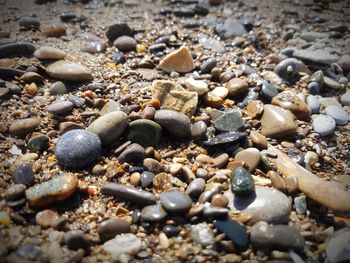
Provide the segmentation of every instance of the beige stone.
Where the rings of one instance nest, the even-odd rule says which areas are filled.
[[[231,96],[232,94],[233,96],[236,95],[241,94],[247,91],[248,91],[249,86],[247,81],[239,78],[233,78],[228,82],[226,86],[228,90],[228,94]]]
[[[198,94],[195,92],[191,92],[184,89],[181,85],[177,83],[172,81],[160,80],[155,80],[152,85],[152,100],[159,100],[162,106],[175,111],[181,112],[190,117],[193,115],[196,110],[198,101]]]
[[[244,161],[245,165],[247,166],[249,171],[252,172],[258,165],[260,161],[260,151],[256,148],[251,147],[253,148],[248,148],[241,151],[236,154],[234,161],[236,162],[240,161]]]
[[[251,131],[249,137],[252,141],[253,145],[260,149],[266,149],[268,145],[268,143],[265,136],[256,131]]]
[[[169,73],[173,71],[175,71],[181,73],[186,73],[191,71],[195,68],[194,61],[193,61],[191,53],[187,47],[182,46],[177,50],[169,54],[159,62],[159,68]]]
[[[254,118],[261,115],[263,113],[264,105],[261,100],[252,100],[254,101],[250,101],[247,106],[247,115],[252,118]]]

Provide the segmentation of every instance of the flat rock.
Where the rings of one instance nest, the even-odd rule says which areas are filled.
[[[234,194],[238,196],[240,196],[249,195],[253,193],[255,188],[253,179],[250,173],[246,169],[241,166],[238,166],[232,171],[231,176],[231,189]]]
[[[218,130],[224,132],[235,132],[242,128],[244,125],[244,123],[240,113],[235,110],[230,111],[225,113],[217,119],[214,123],[214,127]]]
[[[92,75],[91,71],[87,68],[79,64],[73,62],[62,60],[58,60],[60,61],[55,62],[47,67],[46,70],[47,74],[52,77],[55,78],[62,80],[71,81],[83,81],[90,80],[92,79]]]
[[[249,241],[247,233],[245,227],[240,224],[237,222],[230,219],[226,219],[222,220],[215,220],[214,223],[217,229],[224,233],[235,245],[236,246],[241,249],[246,249],[248,246]]]
[[[261,121],[261,125],[262,127],[261,132],[264,136],[276,138],[288,136],[296,134],[296,125],[294,121],[294,115],[289,111],[284,109],[277,106],[267,104],[264,107],[264,112]]]
[[[78,179],[75,175],[65,174],[63,175],[54,177],[48,181],[35,185],[27,189],[25,193],[26,198],[29,205],[33,207],[43,207],[48,205],[56,201],[66,200],[76,189],[78,184]]]
[[[104,241],[104,242],[113,238],[117,235],[124,233],[126,233],[130,231],[130,223],[122,219],[116,218],[109,218],[99,224],[97,231],[99,235],[101,240]]]
[[[138,253],[141,249],[142,248],[142,244],[141,239],[136,236],[137,235],[130,233],[126,233],[128,234],[123,234],[119,235],[103,244],[102,247],[104,251],[108,252],[115,261],[119,261],[120,258],[122,254],[130,255],[134,255]]]
[[[190,119],[184,114],[180,112],[169,110],[163,109],[165,110],[158,110],[155,115],[154,120],[159,124],[167,131],[171,134],[177,137],[184,138],[186,138],[190,136],[191,132]]]
[[[322,136],[326,136],[331,134],[334,130],[336,126],[336,124],[335,120],[331,117],[326,115],[318,115],[317,117],[313,119],[312,124],[312,126],[315,132],[319,133]]]
[[[173,71],[181,73],[186,73],[192,71],[195,67],[193,59],[190,50],[186,47],[182,46],[177,50],[169,54],[159,62],[159,68],[169,73]]]
[[[23,119],[17,120],[12,123],[9,128],[9,133],[13,136],[24,137],[28,134],[34,131],[41,123],[41,119],[37,118],[26,118],[28,119]]]
[[[235,211],[239,211],[252,217],[249,222],[254,223],[262,220],[274,224],[279,224],[288,222],[291,211],[291,200],[284,194],[278,190],[266,187],[259,186],[255,186],[255,193],[248,196],[237,196],[233,194],[231,190],[226,191],[225,195],[229,200],[229,208]]]
[[[306,49],[300,50],[298,49],[293,52],[293,57],[300,59],[306,62],[311,62],[327,64],[336,62],[340,58],[336,55],[334,55],[325,50],[317,49],[319,50],[312,50]]]
[[[22,55],[26,56],[31,55],[33,54],[35,50],[35,46],[33,44],[26,42],[13,42],[15,43],[3,44],[5,45],[0,45],[0,58],[5,58],[15,56],[22,56]]]
[[[299,37],[309,42],[312,42],[318,40],[318,39],[327,38],[329,37],[329,33],[323,32],[307,31],[309,32],[302,32]]]
[[[169,190],[161,193],[160,196],[160,200],[162,205],[167,212],[177,214],[181,214],[185,213],[190,209],[192,205],[192,201],[190,197],[187,194],[176,189],[171,189]]]
[[[61,49],[49,46],[42,46],[34,52],[34,55],[37,59],[42,60],[57,60],[64,59],[67,55],[67,53],[62,50]]]
[[[60,100],[54,102],[47,107],[47,111],[52,114],[55,115],[63,115],[67,114],[71,112],[74,106],[75,105],[71,102],[67,100]]]

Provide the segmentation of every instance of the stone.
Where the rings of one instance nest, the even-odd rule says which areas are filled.
[[[189,91],[195,92],[199,95],[202,95],[209,91],[208,84],[205,82],[201,80],[196,80],[191,77],[186,79],[185,78],[185,82],[184,80],[186,86]]]
[[[244,127],[244,123],[240,113],[235,110],[230,111],[225,113],[217,119],[214,123],[214,127],[218,130],[224,132],[235,132],[239,130]]]
[[[223,98],[217,96],[210,91],[209,92],[205,94],[204,99],[205,102],[209,107],[218,108],[222,106],[224,102]]]
[[[204,222],[196,225],[192,225],[191,228],[190,232],[190,236],[194,242],[203,246],[207,246],[213,244],[214,240],[214,233],[212,229],[210,228],[209,228],[208,224]]]
[[[129,222],[122,219],[116,218],[109,218],[109,219],[102,221],[99,225],[97,229],[100,239],[104,242],[108,240],[112,239],[116,236],[121,234],[130,232],[130,224]]]
[[[126,128],[125,136],[125,140],[129,140],[135,143],[137,143],[143,146],[144,147],[152,146],[156,146],[159,144],[161,137],[162,133],[162,129],[160,125],[157,123],[151,120],[144,119],[141,119],[130,122],[127,129]]]
[[[112,183],[106,183],[102,185],[101,190],[103,194],[115,196],[120,199],[132,202],[138,205],[143,206],[155,204],[157,199],[155,195],[147,191],[140,189],[132,187],[127,186],[122,184]]]
[[[131,255],[131,256],[135,255],[140,251],[142,247],[142,243],[140,238],[138,238],[135,234],[129,233],[125,234],[118,235],[114,238],[108,241],[102,245],[103,250],[110,254],[111,254],[112,259],[116,261],[120,261],[121,256],[124,255]]]
[[[306,32],[302,32],[299,37],[309,42],[317,41],[319,39],[323,38],[327,38],[329,37],[329,33],[323,32],[307,31]]]
[[[278,249],[285,250],[294,249],[298,250],[299,249],[303,249],[305,242],[304,238],[300,234],[297,230],[287,225],[277,225],[269,226],[265,221],[260,221],[255,224],[251,229],[250,238],[253,245],[259,248]]]
[[[9,128],[9,132],[11,136],[25,137],[28,134],[34,131],[41,123],[41,119],[39,118],[29,118],[25,119],[21,119],[13,121]]]
[[[62,135],[67,132],[71,130],[78,129],[84,129],[84,126],[81,124],[80,124],[73,122],[61,122],[59,125],[59,131],[61,135]]]
[[[167,216],[167,212],[165,211],[161,205],[151,205],[144,207],[141,211],[141,217],[144,221],[151,222],[153,223],[162,221]]]
[[[298,215],[301,215],[306,214],[307,210],[307,204],[306,197],[303,195],[296,197],[294,199],[295,208]]]
[[[345,106],[350,106],[350,90],[347,90],[341,97],[340,99],[341,103]]]
[[[48,209],[40,211],[36,214],[35,219],[36,223],[43,229],[53,227],[56,225],[59,219],[59,217],[58,213],[52,210]]]
[[[309,83],[308,86],[309,93],[313,95],[316,95],[320,93],[320,86],[317,82],[313,81]]]
[[[242,141],[246,138],[246,134],[241,132],[230,132],[226,133],[223,133],[216,136],[209,140],[204,142],[205,145],[210,146],[216,146],[228,144],[233,145],[236,143],[236,144]]]
[[[288,222],[291,211],[291,200],[284,194],[276,189],[273,189],[266,187],[256,185],[255,188],[255,192],[250,195],[240,196],[234,195],[231,190],[225,192],[225,196],[229,199],[229,208],[234,211],[239,211],[244,214],[251,216],[249,223],[255,223],[262,220],[268,222],[272,224],[282,224]]]
[[[100,111],[100,116],[103,116],[111,112],[117,111],[121,111],[122,109],[122,105],[120,103],[113,100],[109,100],[102,108]]]
[[[35,83],[40,84],[44,82],[44,78],[42,76],[35,72],[27,72],[25,73],[18,79],[28,84]]]
[[[186,189],[186,193],[191,197],[193,198],[197,198],[204,190],[205,186],[205,180],[202,178],[197,178],[193,180],[189,184]]]
[[[49,145],[49,137],[45,135],[38,133],[33,133],[33,134],[29,140],[28,141],[27,145],[30,150],[34,152],[41,152],[47,149]]]
[[[218,25],[215,29],[216,33],[221,37],[225,39],[230,38],[241,36],[247,33],[247,32],[243,25],[235,20],[235,19],[230,17],[226,19],[223,25],[221,24]]]
[[[77,108],[81,108],[85,103],[85,99],[82,98],[74,95],[69,95],[68,100],[74,104],[74,106],[79,107]]]
[[[267,174],[268,177],[271,181],[273,187],[283,192],[287,192],[288,189],[285,181],[279,174],[271,170]]]
[[[349,121],[349,116],[347,112],[341,107],[339,107],[334,105],[330,105],[325,108],[325,110],[326,114],[332,118],[333,118],[336,124],[339,125],[346,125]]]
[[[143,171],[141,175],[141,186],[144,188],[150,187],[152,185],[155,175],[156,174],[147,171]]]
[[[25,16],[21,18],[20,18],[18,22],[19,22],[20,27],[28,29],[32,28],[37,29],[40,27],[40,22],[37,18],[29,16]]]
[[[181,112],[190,117],[193,115],[197,108],[198,98],[198,94],[195,92],[191,92],[186,90],[179,84],[175,82],[166,80],[157,80],[152,83],[152,100],[156,100],[160,101],[161,105],[162,106],[175,111]]]
[[[253,100],[248,103],[247,106],[246,111],[247,109],[247,115],[252,118],[258,117],[259,115],[260,117],[263,112],[264,108],[264,103],[263,103],[259,100]]]
[[[338,56],[333,54],[329,53],[329,51],[321,49],[314,50],[310,49],[295,49],[293,53],[293,57],[300,59],[306,62],[310,62],[328,64],[336,62],[339,58]]]
[[[157,174],[161,172],[162,172],[163,168],[162,164],[156,160],[152,158],[147,158],[143,160],[143,168],[147,171],[152,173]]]
[[[215,88],[210,92],[213,94],[213,95],[222,99],[225,99],[227,97],[228,93],[228,92],[227,88],[220,86]]]
[[[22,184],[28,187],[33,185],[35,181],[35,177],[32,166],[30,163],[22,163],[17,167],[12,176],[12,179],[15,184]]]
[[[60,100],[55,102],[54,102],[47,107],[47,111],[52,114],[57,116],[61,115],[65,115],[71,112],[74,106],[75,105],[71,102],[66,100]]]
[[[43,34],[47,37],[60,37],[64,35],[66,35],[66,29],[63,25],[59,24],[48,25],[43,31]]]
[[[120,21],[108,27],[108,30],[106,31],[106,35],[109,41],[112,42],[119,37],[125,35],[130,36],[133,32],[133,31],[129,26],[127,23]]]
[[[231,174],[231,189],[234,194],[235,192],[235,195],[240,196],[249,195],[253,193],[255,188],[254,185],[253,179],[250,173],[242,167],[240,166],[236,168],[235,168]]]
[[[213,57],[207,59],[201,64],[200,69],[203,74],[210,73],[212,69],[216,66],[217,62],[217,59]]]
[[[226,86],[228,90],[228,95],[231,96],[235,96],[244,93],[248,91],[249,85],[247,81],[243,79],[237,78],[232,78],[226,85]]]
[[[55,155],[59,163],[64,166],[71,168],[82,168],[91,165],[101,156],[102,148],[101,140],[99,138],[96,134],[89,131],[83,130],[72,130],[63,134],[59,139],[57,143],[55,151]]]
[[[207,130],[207,126],[205,122],[203,121],[199,121],[195,123],[191,126],[191,137],[196,140],[201,140],[199,139],[205,138],[205,137]]]
[[[37,59],[42,60],[59,60],[64,59],[67,55],[67,53],[62,50],[61,49],[49,46],[42,46],[34,52],[34,55]]]
[[[162,126],[166,131],[175,136],[181,138],[186,138],[190,136],[191,132],[190,120],[186,115],[182,113],[177,111],[164,109],[165,110],[158,110],[156,113],[154,118],[156,122]]]
[[[277,138],[290,136],[296,134],[296,125],[294,121],[294,115],[289,111],[284,109],[277,106],[266,104],[264,107],[264,112],[261,121],[262,130],[261,128],[261,134],[268,137]]]
[[[128,119],[126,114],[121,111],[114,111],[106,114],[100,117],[90,124],[87,130],[94,133],[98,135],[103,145],[108,145],[116,141],[123,133],[127,127],[128,123]]]
[[[135,50],[136,48],[137,43],[135,39],[129,36],[120,36],[113,42],[114,46],[118,48],[121,51],[125,51],[127,52]]]
[[[211,205],[215,207],[224,207],[224,208],[228,206],[229,201],[226,196],[225,196],[221,194],[217,194],[213,195],[211,202]]]
[[[349,251],[350,243],[350,232],[348,228],[343,228],[343,229],[336,231],[329,237],[327,241],[325,250],[327,258],[326,260],[329,260],[329,262],[345,262],[350,260],[350,255]]]
[[[159,197],[160,197],[160,200],[161,204],[166,211],[170,213],[179,214],[183,214],[187,212],[191,207],[192,205],[192,201],[190,197],[185,193],[180,191],[175,188],[161,193]]]
[[[350,55],[346,54],[347,55],[344,55],[339,59],[337,63],[343,70],[344,71],[350,71]]]
[[[46,206],[56,201],[61,201],[66,199],[72,195],[75,191],[77,187],[78,183],[78,179],[75,175],[65,174],[63,175],[54,177],[48,181],[42,182],[44,183],[37,184],[29,188],[25,191],[25,195],[28,203],[31,207],[35,207],[37,208]]]
[[[195,68],[195,65],[190,51],[187,47],[183,46],[177,50],[169,54],[164,58],[160,61],[159,66],[160,69],[166,72],[170,73],[173,71],[181,73],[185,73],[190,72]]]
[[[89,251],[91,246],[91,243],[88,238],[83,231],[77,230],[72,230],[65,233],[65,242],[68,248],[72,250],[84,249],[85,251]]]
[[[7,99],[9,97],[10,93],[10,89],[7,87],[0,87],[0,100]]]
[[[125,162],[134,164],[141,163],[142,163],[146,156],[146,152],[144,148],[140,145],[136,143],[131,143],[118,157],[118,159],[120,163],[124,163]]]
[[[51,96],[54,96],[66,94],[68,93],[68,89],[66,87],[63,82],[59,81],[52,83],[49,90]]]
[[[248,247],[249,241],[247,233],[245,227],[233,220],[229,219],[225,219],[223,220],[215,220],[214,223],[215,227],[226,235],[234,244],[236,246],[240,249],[244,250]]]
[[[248,168],[249,171],[251,172],[255,170],[255,169],[258,165],[260,161],[260,151],[256,148],[251,147],[243,150],[237,153],[234,160],[238,162],[239,161],[243,161]]]
[[[219,155],[213,159],[213,166],[217,168],[223,168],[227,163],[229,159],[229,155],[227,153],[223,153]]]
[[[338,100],[337,98],[333,97],[319,97],[319,102],[321,106],[326,107],[332,105],[341,107],[341,105]]]
[[[92,74],[90,70],[84,66],[81,65],[73,62],[63,60],[59,60],[59,61],[53,63],[49,65],[46,69],[46,73],[50,76],[57,79],[75,82],[91,80],[92,78]]]
[[[298,79],[298,74],[301,68],[302,64],[303,63],[294,58],[287,58],[278,63],[275,68],[274,71],[276,73],[284,80],[288,82],[293,83]]]
[[[322,115],[322,114],[314,118],[312,122],[312,127],[314,130],[314,131],[318,133],[322,136],[326,136],[331,134],[334,130],[336,126],[336,123],[334,119],[326,115]]]
[[[35,46],[33,44],[26,42],[13,42],[15,43],[10,43],[2,45],[0,45],[0,58],[6,58],[16,56],[20,56],[25,55],[23,56],[28,56],[33,54],[35,50]]]
[[[22,199],[24,196],[26,188],[27,189],[26,185],[22,184],[15,184],[11,186],[6,190],[5,195],[4,197],[6,201],[10,201]]]
[[[265,136],[256,131],[251,131],[249,135],[249,137],[252,141],[253,145],[260,149],[267,149],[268,143]]]
[[[279,76],[278,74],[273,71],[266,70],[261,73],[261,75],[263,78],[265,80],[275,86],[278,86],[282,84],[282,80]]]
[[[309,95],[307,98],[307,104],[312,114],[317,113],[318,113],[320,109],[320,105],[319,101],[317,97],[313,95]]]
[[[263,95],[266,99],[271,100],[276,96],[278,95],[278,91],[276,87],[274,85],[267,81],[263,80],[262,83],[262,88],[261,90]]]

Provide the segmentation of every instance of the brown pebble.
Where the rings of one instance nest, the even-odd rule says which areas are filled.
[[[59,37],[63,35],[66,35],[66,30],[64,26],[63,25],[55,24],[56,25],[51,25],[44,29],[43,32],[46,37]]]
[[[130,177],[130,183],[134,186],[138,186],[140,184],[141,178],[140,173],[136,172],[134,173],[132,173]]]
[[[55,225],[59,218],[59,215],[55,211],[47,209],[39,212],[36,215],[36,223],[42,227],[43,228],[47,228],[51,227]]]
[[[224,207],[228,207],[227,206],[229,202],[229,201],[227,197],[221,194],[216,194],[212,197],[211,204],[213,206]]]
[[[264,108],[264,104],[260,101],[259,100],[256,100],[249,102],[247,106],[247,115],[252,118],[254,118],[260,116],[263,112]]]

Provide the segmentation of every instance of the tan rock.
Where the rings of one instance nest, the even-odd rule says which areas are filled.
[[[258,149],[251,147],[253,148],[248,148],[241,151],[236,154],[234,161],[236,162],[240,161],[244,161],[245,165],[247,166],[249,171],[252,172],[258,165],[260,161],[260,152]]]
[[[206,95],[205,93],[204,99],[206,104],[211,107],[216,108],[221,107],[224,102],[223,98],[217,96],[210,91]]]
[[[177,50],[169,54],[159,62],[159,68],[169,73],[173,71],[175,71],[181,73],[186,73],[191,71],[195,68],[194,61],[193,61],[191,53],[187,47],[182,46]]]
[[[264,105],[264,113],[261,120],[261,127],[262,125],[261,134],[269,137],[278,138],[288,136],[296,134],[297,127],[294,121],[294,115],[289,111],[274,105]]]
[[[228,82],[226,86],[228,90],[228,94],[231,96],[232,94],[233,96],[236,95],[241,94],[247,91],[249,87],[248,82],[245,80],[238,78],[233,78]]]
[[[23,137],[32,132],[41,124],[41,119],[37,118],[29,118],[25,119],[22,119],[14,121],[11,125],[9,129],[9,133],[13,136]]]
[[[198,101],[198,94],[195,92],[191,92],[184,89],[181,85],[177,83],[172,81],[160,80],[155,80],[152,85],[152,100],[159,100],[162,106],[175,111],[181,112],[190,117],[193,115],[196,110]]]
[[[42,46],[34,52],[34,56],[37,58],[41,60],[59,60],[65,58],[67,54],[62,50],[61,49],[49,46]]]
[[[294,92],[287,90],[289,91],[284,91],[280,93],[272,99],[271,103],[278,106],[291,111],[298,119],[305,120],[309,120],[310,118],[311,112],[307,104],[294,93]]]
[[[265,136],[256,131],[251,131],[249,137],[252,141],[254,146],[255,146],[260,149],[266,149],[268,145],[268,143]]]
[[[247,115],[252,118],[254,118],[261,115],[263,113],[264,105],[260,100],[252,100],[254,101],[250,101],[247,106]]]
[[[46,73],[50,76],[61,80],[72,81],[84,81],[92,79],[92,74],[90,70],[84,66],[81,65],[73,62],[63,60],[59,60],[59,61],[53,63],[49,65],[46,69]]]

